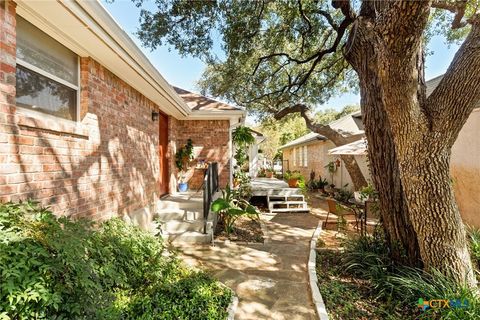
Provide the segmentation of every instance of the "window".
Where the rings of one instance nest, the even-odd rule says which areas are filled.
[[[308,166],[307,155],[307,146],[303,146],[303,166],[306,167]]]
[[[74,53],[30,23],[17,15],[17,46],[16,53],[17,59],[16,82],[16,105],[70,120],[77,121],[79,82],[78,77],[79,73],[78,56]]]
[[[293,166],[296,166],[296,149],[298,148],[293,148]]]
[[[303,159],[302,154],[303,156],[302,147],[298,147],[297,149],[299,162],[298,165],[298,166],[302,166],[303,164]]]

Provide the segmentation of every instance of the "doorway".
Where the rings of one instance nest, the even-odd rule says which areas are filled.
[[[169,175],[167,154],[168,150],[168,116],[160,112],[159,119],[159,148],[160,172],[159,183],[160,181],[159,191],[161,196],[167,194],[169,191]]]

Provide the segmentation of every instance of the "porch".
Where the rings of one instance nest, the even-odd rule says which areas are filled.
[[[162,237],[167,241],[189,243],[210,243],[213,239],[213,235],[216,224],[216,215],[210,213],[210,204],[220,195],[219,186],[218,163],[215,162],[208,165],[201,188],[194,190],[169,195],[163,198],[159,202],[156,214],[156,220],[159,225],[162,232]]]
[[[256,178],[251,180],[252,196],[257,197],[266,197],[268,209],[271,213],[276,212],[309,212],[310,210],[301,189],[297,188],[290,188],[285,181],[274,178]]]
[[[266,196],[274,190],[286,189],[290,187],[288,185],[285,181],[274,178],[263,178],[259,177],[251,180],[251,184],[252,192],[253,196]]]

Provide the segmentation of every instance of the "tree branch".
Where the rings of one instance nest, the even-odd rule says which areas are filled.
[[[460,130],[474,108],[478,106],[480,99],[480,18],[476,15],[476,19],[472,21],[472,28],[469,34],[459,49],[440,83],[427,99],[426,106],[432,121],[432,130],[443,134],[443,138],[452,146]]]
[[[467,22],[462,20],[465,14],[466,5],[468,0],[459,0],[453,3],[450,1],[442,0],[432,1],[432,7],[449,11],[455,14],[454,18],[452,22],[452,29],[456,29],[461,28],[467,25]]]
[[[324,136],[338,146],[348,143],[352,142],[359,137],[346,137],[337,131],[332,128],[328,125],[319,124],[314,121],[310,108],[304,104],[298,103],[278,111],[273,115],[275,120],[280,120],[290,114],[299,113],[305,121],[307,128],[316,133],[320,134]]]

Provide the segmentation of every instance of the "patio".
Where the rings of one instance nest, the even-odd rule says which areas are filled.
[[[183,245],[179,247],[180,257],[190,265],[209,271],[217,278],[235,291],[239,299],[239,303],[234,319],[266,319],[293,320],[316,319],[315,310],[311,300],[307,270],[307,265],[309,249],[309,242],[318,223],[319,216],[310,214],[293,215],[289,213],[267,214],[261,214],[267,230],[265,243],[216,243],[215,246],[205,245],[190,246]],[[327,216],[325,211],[321,216]]]

